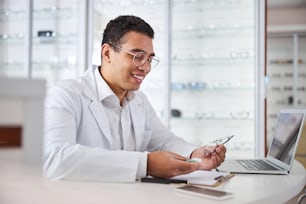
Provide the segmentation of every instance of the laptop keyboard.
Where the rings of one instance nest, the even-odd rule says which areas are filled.
[[[262,160],[238,160],[239,163],[244,167],[249,170],[277,170],[279,169],[275,167]]]

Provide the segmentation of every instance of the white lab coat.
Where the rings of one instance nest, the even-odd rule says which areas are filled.
[[[186,156],[190,155],[195,146],[190,145],[183,140],[175,136],[165,127],[157,116],[144,94],[140,91],[135,92],[135,98],[130,101],[130,109],[132,122],[134,127],[135,143],[136,151],[131,151],[116,149],[112,148],[113,138],[110,132],[111,121],[108,120],[103,105],[98,99],[96,80],[94,73],[98,66],[94,66],[86,71],[84,75],[75,80],[66,80],[53,87],[48,90],[45,107],[44,158],[44,173],[46,177],[53,179],[70,179],[94,181],[131,182],[139,177],[144,176],[144,172],[137,172],[139,165],[146,165],[146,151],[167,150]],[[140,163],[145,160],[145,164]]]

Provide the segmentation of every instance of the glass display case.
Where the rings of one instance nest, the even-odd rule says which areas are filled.
[[[171,84],[171,129],[177,134],[194,144],[201,145],[220,137],[224,137],[235,134],[234,138],[227,145],[231,157],[254,157],[256,144],[256,124],[259,118],[257,113],[263,109],[263,98],[256,94],[259,88],[258,71],[265,69],[257,64],[259,57],[257,53],[259,40],[258,25],[259,19],[256,13],[260,3],[252,0],[244,1],[229,1],[225,0],[215,1],[199,1],[173,0],[172,13]]]
[[[25,51],[24,53],[25,45],[24,39],[25,33],[25,11],[26,9],[24,1],[20,0],[13,0],[9,1],[0,1],[0,24],[1,28],[0,35],[0,50],[1,54],[0,57],[0,76],[5,77],[25,77],[24,64],[25,60]]]
[[[85,36],[86,2],[75,0],[60,1],[48,0],[39,1],[31,0],[26,1],[18,0],[11,0],[9,1],[1,1],[0,19],[1,23],[0,43],[1,48],[0,69],[0,75],[7,77],[42,78],[48,80],[48,82],[53,82],[60,79],[76,77],[85,70]],[[30,44],[27,36],[30,35]],[[27,65],[30,64],[30,69]]]
[[[85,41],[86,43],[85,34],[85,19],[86,11],[85,2],[74,0],[56,1],[52,0],[36,1],[34,0],[33,9],[33,27],[32,32],[33,36],[32,45],[32,78],[43,78],[48,79],[49,82],[53,82],[60,79],[70,78],[74,78],[80,75],[86,69],[85,64]]]

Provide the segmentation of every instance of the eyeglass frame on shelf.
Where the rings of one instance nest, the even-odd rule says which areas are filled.
[[[150,69],[154,69],[159,63],[160,61],[158,57],[154,55],[152,56],[147,57],[146,60],[144,57],[146,57],[147,56],[146,52],[142,51],[135,52],[135,53],[120,46],[115,45],[113,44],[109,44],[112,46],[124,51],[125,52],[133,56],[133,58],[132,60],[134,65],[138,67],[142,66],[147,62],[149,66]],[[137,55],[141,55],[139,54],[144,55],[143,60],[142,58],[140,61],[142,62],[137,63]],[[153,66],[152,64],[153,61]]]

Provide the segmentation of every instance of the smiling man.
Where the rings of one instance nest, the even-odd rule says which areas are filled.
[[[147,74],[158,64],[159,60],[155,55],[153,47],[154,32],[150,25],[137,16],[119,16],[109,22],[104,32],[101,48],[101,66],[94,66],[90,68],[81,76],[75,80],[62,81],[48,91],[45,108],[44,172],[46,177],[53,179],[62,179],[94,181],[131,182],[148,175],[163,178],[167,178],[201,169],[206,170],[215,168],[224,161],[226,149],[223,145],[219,145],[211,155],[204,155],[204,147],[196,147],[189,144],[169,131],[159,119],[146,97],[139,89]],[[188,158],[201,158],[194,162],[188,162]]]

